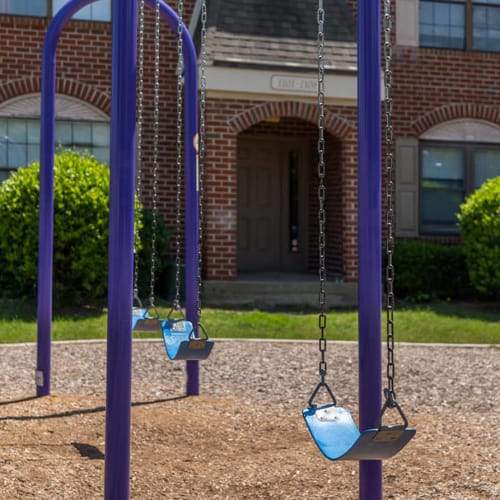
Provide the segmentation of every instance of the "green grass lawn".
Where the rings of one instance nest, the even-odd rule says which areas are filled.
[[[440,303],[401,308],[395,312],[395,331],[396,341],[415,342],[500,344],[500,308],[497,304],[473,303]],[[317,313],[244,311],[207,309],[203,313],[203,324],[210,337],[219,338],[309,339],[318,339]],[[56,314],[53,324],[53,340],[65,340],[101,339],[106,337],[106,313],[98,309],[84,309]],[[0,343],[33,342],[36,338],[36,320],[34,311],[27,307],[15,307],[11,304],[0,303]],[[329,312],[327,322],[327,336],[329,340],[357,340],[357,312],[342,310]],[[135,337],[155,337],[147,334],[135,334]],[[161,315],[166,316],[168,309],[160,308]]]

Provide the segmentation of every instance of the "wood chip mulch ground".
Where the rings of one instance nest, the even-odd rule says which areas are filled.
[[[317,343],[285,342],[219,341],[210,359],[201,365],[201,397],[184,398],[185,375],[184,364],[168,362],[160,342],[135,342],[134,352],[130,493],[132,499],[358,499],[358,464],[353,462],[330,462],[321,455],[310,438],[300,413],[317,381]],[[500,349],[492,347],[414,346],[400,345],[396,353],[398,399],[413,426],[417,428],[417,436],[400,454],[384,463],[384,499],[499,499],[500,491]],[[0,346],[0,499],[98,499],[103,497],[105,437],[105,342],[88,343],[57,343],[53,349],[52,397],[34,398],[35,347],[31,345]],[[330,343],[328,347],[328,376],[340,405],[357,412],[357,345],[350,343]]]

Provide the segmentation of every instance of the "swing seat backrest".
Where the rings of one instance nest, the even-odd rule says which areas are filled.
[[[147,310],[143,308],[134,307],[133,309],[132,320],[132,329],[136,329],[137,322],[147,317]]]
[[[208,357],[213,347],[213,341],[201,338],[192,338],[193,326],[190,321],[182,320],[165,320],[162,325],[162,329],[164,344],[169,359],[174,360],[202,360]]]
[[[415,429],[402,426],[384,427],[377,429],[370,429],[360,432],[354,421],[350,412],[346,409],[331,404],[323,406],[309,407],[303,410],[303,416],[313,439],[318,447],[325,457],[331,460],[380,460],[390,458],[399,452],[411,439],[415,434]]]
[[[134,331],[145,332],[150,332],[157,333],[161,332],[162,328],[161,320],[159,318],[151,317],[147,309],[134,307],[132,317],[132,328]]]
[[[187,341],[181,342],[177,355],[175,359],[180,360],[203,360],[207,359],[210,354],[214,344],[214,342],[210,340],[204,339],[192,338]]]

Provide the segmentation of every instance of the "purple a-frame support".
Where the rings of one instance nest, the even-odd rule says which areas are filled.
[[[131,329],[134,219],[136,110],[136,66],[137,0],[113,0],[111,156],[110,226],[109,245],[107,376],[105,499],[126,499],[129,495],[131,377],[132,353],[132,333]],[[53,19],[46,35],[43,52],[41,105],[40,208],[39,245],[37,366],[36,377],[37,397],[50,394],[53,249],[55,120],[56,64],[56,49],[62,30],[74,14],[95,0],[69,0]],[[197,319],[196,308],[198,236],[197,154],[195,138],[198,130],[197,63],[193,42],[185,26],[183,32],[185,87],[185,212],[186,317],[195,324]],[[198,361],[187,361],[187,395],[199,394]],[[160,15],[176,34],[179,16],[161,0]],[[154,8],[156,0],[146,0],[147,6]]]

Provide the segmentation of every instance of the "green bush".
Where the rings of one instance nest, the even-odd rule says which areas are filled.
[[[486,296],[495,297],[500,297],[500,176],[487,181],[460,206],[461,211],[458,215],[460,231],[464,244],[468,271],[471,283],[477,291]]]
[[[73,151],[64,151],[56,155],[54,172],[54,297],[57,303],[65,304],[89,299],[98,299],[105,296],[107,286],[109,193],[109,169],[89,155],[82,155]],[[18,298],[32,298],[36,295],[38,243],[39,162],[18,170],[0,186],[0,249],[1,283],[3,294]]]
[[[142,209],[142,226],[139,233],[138,255],[139,259],[138,266],[139,273],[138,278],[138,283],[139,295],[141,299],[149,299],[150,291],[151,263],[152,246],[151,248],[151,240],[153,232],[153,212],[148,209]],[[169,265],[168,253],[171,234],[166,226],[163,218],[158,213],[156,227],[156,248],[155,271],[155,293],[164,298],[165,298],[168,292],[168,273]]]
[[[464,250],[462,245],[447,245],[418,240],[401,240],[396,243],[393,258],[395,270],[395,292],[397,297],[415,301],[429,300],[438,298],[442,299],[453,298],[451,299],[465,298],[471,294],[471,290],[466,269]]]

